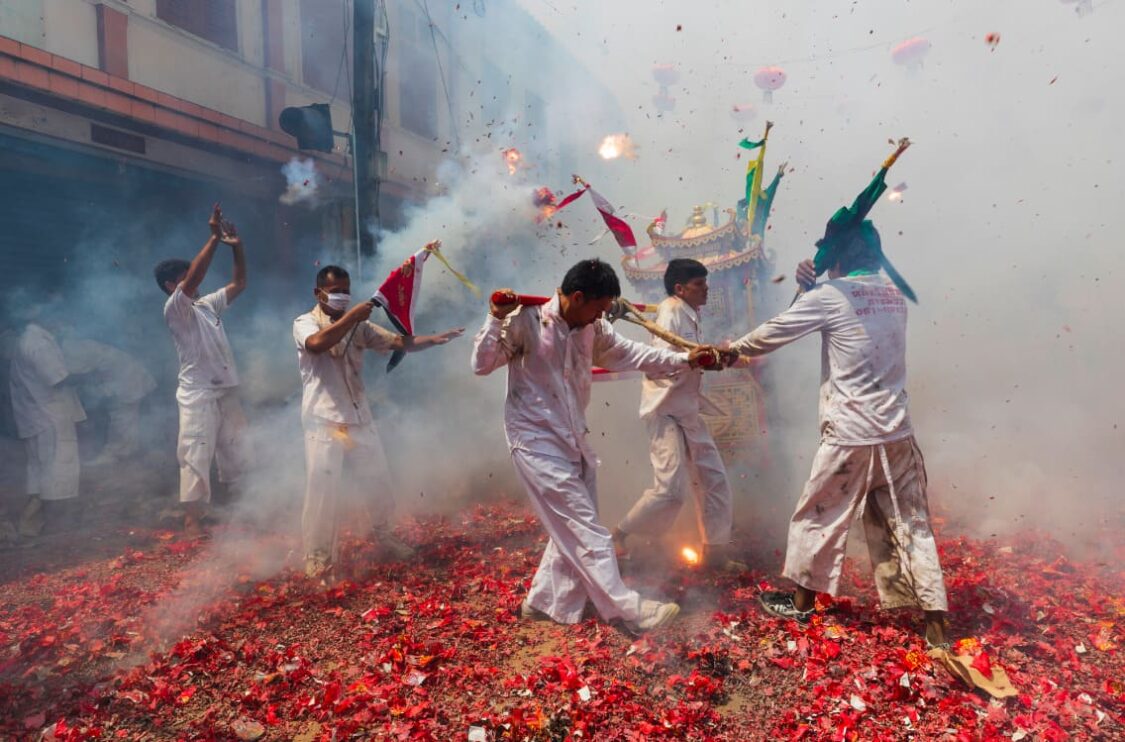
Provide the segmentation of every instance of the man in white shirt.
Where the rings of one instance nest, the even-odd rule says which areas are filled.
[[[648,631],[664,625],[679,613],[677,604],[646,600],[622,582],[610,532],[598,518],[595,469],[598,461],[589,441],[585,413],[590,397],[591,371],[594,364],[614,371],[639,370],[650,373],[687,371],[707,349],[684,353],[653,347],[618,336],[602,317],[620,293],[620,284],[611,266],[598,260],[582,260],[568,271],[556,296],[543,306],[518,308],[514,294],[504,290],[511,303],[490,305],[490,312],[475,339],[471,363],[477,376],[508,366],[508,389],[505,405],[505,429],[514,467],[546,532],[550,538],[520,612],[525,619],[549,619],[566,624],[579,622],[588,599],[605,621],[622,620],[634,631]]]
[[[97,458],[87,463],[93,465],[123,461],[136,453],[140,446],[140,411],[142,400],[155,389],[155,381],[142,363],[121,349],[90,339],[64,334],[61,343],[62,352],[70,374],[84,375],[84,393],[105,401],[108,411],[108,425],[103,447]]]
[[[346,468],[351,470],[351,480],[372,494],[370,513],[373,534],[386,554],[399,559],[408,558],[414,550],[395,536],[389,527],[393,505],[389,470],[381,442],[373,423],[362,375],[364,352],[417,351],[446,343],[464,333],[460,328],[429,336],[401,336],[367,321],[375,305],[368,300],[351,306],[350,275],[339,266],[327,266],[318,271],[314,293],[318,304],[309,312],[294,319],[293,327],[303,388],[301,418],[304,427],[307,483],[302,519],[302,536],[307,575],[318,578],[329,570],[336,556],[340,504]]]
[[[729,560],[732,520],[732,496],[721,454],[700,414],[702,370],[689,369],[668,373],[646,375],[643,381],[640,413],[650,436],[650,455],[654,476],[653,484],[635,504],[618,525],[613,534],[619,555],[626,553],[626,537],[630,534],[664,534],[673,526],[689,488],[695,491],[700,535],[704,547],[703,562],[705,566],[720,567],[738,564]],[[666,268],[664,282],[668,297],[659,305],[656,324],[685,339],[699,344],[703,343],[700,313],[708,298],[707,268],[696,259],[672,259]],[[674,348],[663,339],[654,338],[653,345],[668,349]]]
[[[906,402],[906,300],[894,283],[878,271],[885,262],[874,226],[864,221],[862,226],[832,238],[839,246],[828,263],[829,280],[817,286],[813,260],[798,265],[798,281],[807,289],[791,307],[731,345],[730,351],[752,356],[768,353],[808,334],[819,331],[822,339],[822,379],[819,410],[821,440],[809,479],[791,521],[783,576],[796,583],[796,593],[764,593],[760,600],[767,611],[805,623],[813,616],[816,592],[837,594],[851,521],[861,511],[882,608],[914,607],[924,610],[926,640],[935,646],[945,642],[943,621],[947,600],[937,549],[929,519],[924,462],[914,436]]]
[[[85,413],[70,382],[70,377],[60,348],[53,335],[37,323],[27,323],[15,344],[10,367],[10,393],[18,437],[25,441],[28,461],[27,488],[29,499],[20,522],[21,535],[36,536],[46,523],[77,519],[80,470],[76,423],[85,420]]]
[[[177,453],[180,469],[180,500],[185,506],[185,530],[193,535],[202,532],[201,520],[211,499],[210,475],[212,462],[217,462],[219,479],[232,491],[236,491],[246,463],[243,444],[246,422],[237,394],[239,380],[230,346],[221,319],[224,312],[247,286],[246,263],[242,242],[233,224],[223,220],[220,208],[216,203],[209,221],[211,235],[191,263],[183,260],[165,260],[154,268],[155,281],[169,296],[164,308],[164,318],[173,336],[180,363],[177,396],[179,408],[179,432]],[[200,297],[197,292],[205,277],[220,242],[231,246],[234,266],[232,281],[213,293]]]

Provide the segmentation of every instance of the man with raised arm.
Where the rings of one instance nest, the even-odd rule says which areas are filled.
[[[883,255],[879,236],[873,224],[860,218],[821,242],[816,262],[804,261],[797,268],[798,282],[806,289],[788,309],[730,345],[730,351],[749,356],[766,354],[815,331],[822,336],[822,367],[820,401],[820,443],[809,478],[790,523],[783,576],[796,583],[795,593],[769,592],[760,596],[764,609],[775,615],[807,624],[814,613],[816,592],[838,593],[850,525],[861,512],[880,602],[884,609],[911,607],[924,611],[926,641],[935,646],[945,643],[943,620],[948,605],[938,553],[929,518],[925,468],[909,416],[906,389],[906,298],[914,295]],[[827,270],[829,280],[816,285],[818,270]]]
[[[588,440],[585,412],[590,398],[591,370],[595,364],[610,370],[639,370],[648,373],[669,373],[694,367],[711,349],[703,348],[687,353],[649,346],[618,336],[603,316],[620,293],[620,283],[611,266],[598,260],[583,260],[568,270],[556,295],[543,305],[518,307],[516,296],[507,290],[500,293],[509,301],[492,303],[484,324],[475,339],[471,363],[475,374],[484,375],[508,366],[505,430],[514,466],[549,539],[520,614],[525,619],[547,619],[566,624],[579,622],[588,599],[605,621],[622,620],[632,631],[648,631],[665,625],[680,612],[676,603],[646,600],[622,582],[610,531],[598,520],[596,477],[597,458]]]
[[[202,531],[201,521],[211,500],[210,474],[212,462],[217,460],[219,480],[235,492],[245,465],[243,439],[246,423],[237,392],[239,381],[235,363],[222,321],[226,309],[247,288],[246,263],[242,242],[234,225],[224,220],[219,205],[215,204],[209,221],[210,235],[202,248],[191,262],[180,259],[164,260],[154,268],[155,281],[169,297],[164,308],[164,316],[176,346],[180,364],[177,394],[179,409],[179,432],[177,450],[180,472],[180,500],[185,506],[185,530],[196,536]],[[202,296],[198,293],[220,243],[231,247],[234,267],[231,281],[215,292]]]

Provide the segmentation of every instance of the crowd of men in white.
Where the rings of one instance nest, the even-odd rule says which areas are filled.
[[[820,401],[821,447],[791,523],[783,575],[797,585],[794,593],[762,593],[765,610],[806,624],[813,614],[815,593],[838,591],[849,525],[861,512],[881,602],[885,608],[912,607],[925,611],[927,641],[942,644],[946,595],[926,502],[924,467],[907,410],[905,355],[906,304],[858,239],[818,285],[811,260],[797,267],[804,292],[790,308],[722,349],[705,346],[688,354],[657,338],[650,346],[619,336],[603,316],[621,292],[614,269],[599,260],[582,260],[567,272],[555,296],[540,306],[521,306],[506,289],[504,303],[493,302],[472,347],[471,371],[484,376],[506,366],[508,378],[504,426],[516,473],[549,539],[520,614],[527,620],[580,621],[589,603],[605,621],[619,621],[634,632],[662,627],[679,613],[677,604],[644,598],[624,583],[619,566],[631,534],[660,534],[668,529],[689,493],[696,495],[705,569],[740,569],[732,543],[732,494],[723,462],[701,415],[701,358],[716,352],[727,366],[767,353],[815,331],[823,337],[823,368]],[[329,265],[315,276],[315,306],[292,323],[303,392],[301,411],[307,481],[301,522],[306,574],[317,579],[328,575],[336,558],[343,491],[361,482],[372,535],[389,559],[410,559],[414,550],[393,533],[387,460],[367,401],[362,372],[364,352],[415,351],[449,343],[462,329],[418,337],[392,333],[369,321],[371,302],[352,303],[348,272]],[[155,268],[156,282],[168,296],[163,313],[179,356],[177,457],[186,531],[205,532],[213,463],[223,484],[236,492],[246,467],[245,420],[238,398],[239,378],[221,318],[247,285],[242,239],[216,206],[210,218],[210,237],[192,261],[166,260]],[[33,321],[21,331],[11,352],[11,398],[19,436],[27,445],[29,502],[19,526],[29,532],[62,513],[78,497],[80,468],[75,424],[85,416],[70,379],[81,374],[98,376],[112,407],[103,460],[125,460],[137,451],[139,402],[155,388],[152,377],[126,353],[93,341],[60,339]],[[596,459],[585,420],[593,367],[645,372],[640,412],[650,436],[654,482],[612,532],[597,515]],[[692,343],[705,343],[700,311],[707,301],[707,269],[695,260],[670,261],[656,323]],[[232,249],[234,269],[230,283],[207,296],[197,293],[220,244]]]

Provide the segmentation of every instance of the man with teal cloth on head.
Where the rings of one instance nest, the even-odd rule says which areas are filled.
[[[730,345],[731,354],[761,356],[816,331],[822,336],[822,377],[819,414],[821,442],[809,478],[790,523],[783,576],[796,583],[795,593],[767,592],[760,599],[769,613],[806,624],[813,618],[816,592],[838,594],[850,523],[861,512],[882,608],[913,607],[925,611],[925,637],[932,646],[945,643],[943,620],[947,607],[946,592],[928,510],[924,462],[914,436],[907,405],[905,352],[907,299],[915,300],[914,293],[885,257],[876,227],[865,217],[885,189],[885,173],[910,142],[903,140],[875,178],[850,207],[840,208],[828,223],[814,260],[803,261],[797,268],[798,283],[805,289],[788,309]],[[827,270],[829,279],[817,285],[816,277]]]

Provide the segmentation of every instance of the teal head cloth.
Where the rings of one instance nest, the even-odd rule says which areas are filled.
[[[884,166],[865,189],[858,195],[851,207],[842,207],[831,217],[826,226],[824,237],[816,242],[817,251],[813,261],[817,276],[835,266],[844,247],[858,235],[878,254],[880,264],[897,288],[910,300],[917,303],[916,294],[884,255],[878,233],[871,221],[865,218],[886,189],[885,177],[889,166]]]

